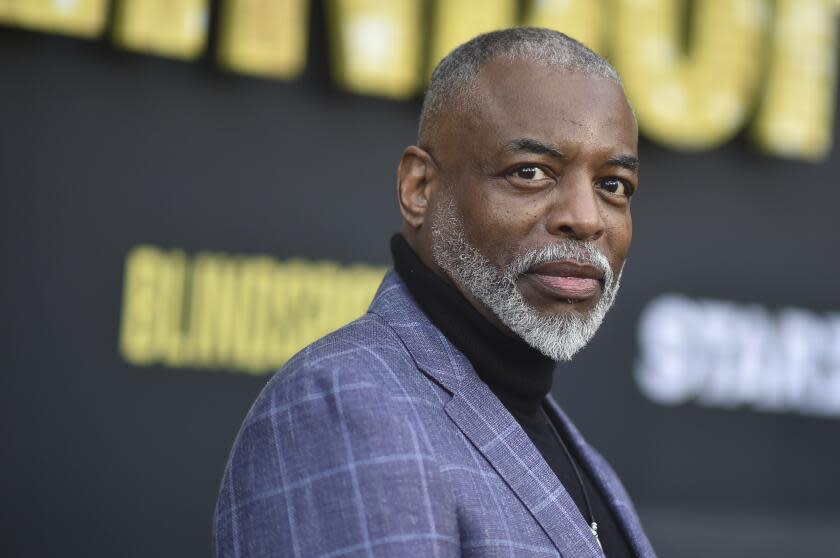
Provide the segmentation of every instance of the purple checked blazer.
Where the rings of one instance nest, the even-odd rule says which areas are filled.
[[[467,557],[537,557],[592,558],[604,556],[579,510],[527,435],[464,357],[426,317],[396,273],[391,270],[385,277],[366,315],[301,351],[270,380],[250,410],[234,443],[222,482],[214,517],[214,550],[218,557],[310,556]],[[630,544],[640,558],[655,557],[628,496],[611,467],[585,441],[549,395],[549,405],[611,507]]]

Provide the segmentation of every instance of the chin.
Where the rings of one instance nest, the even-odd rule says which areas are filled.
[[[568,299],[553,297],[548,298],[541,296],[531,297],[527,296],[522,297],[531,308],[544,317],[557,316],[567,316],[574,315],[578,317],[587,317],[596,307],[600,298],[591,298],[582,300]]]

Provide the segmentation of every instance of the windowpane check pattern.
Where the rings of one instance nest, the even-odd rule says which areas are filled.
[[[366,315],[299,352],[269,381],[247,416],[236,439],[224,474],[214,518],[214,548],[217,557],[534,557],[598,558],[604,557],[589,528],[567,492],[519,425],[475,372],[466,358],[456,350],[416,305],[396,272],[387,273]],[[638,556],[655,557],[628,496],[612,469],[583,439],[549,395],[549,406],[607,499]]]

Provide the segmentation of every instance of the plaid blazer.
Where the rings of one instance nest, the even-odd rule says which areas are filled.
[[[420,310],[397,274],[391,270],[385,277],[366,315],[301,351],[269,381],[248,414],[234,443],[222,482],[214,517],[214,549],[218,557],[294,556],[499,557],[538,557],[592,558],[604,556],[576,505],[522,428],[459,352]],[[549,406],[607,500],[638,557],[655,557],[624,487],[604,459],[589,446],[549,395]]]

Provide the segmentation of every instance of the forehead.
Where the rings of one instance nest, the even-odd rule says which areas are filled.
[[[557,146],[565,152],[583,151],[636,153],[638,132],[635,119],[619,84],[610,78],[560,70],[535,62],[518,60],[498,59],[486,63],[479,73],[475,94],[477,98],[470,115],[471,125],[479,132],[472,140],[489,149],[494,144],[504,145],[512,139],[526,137],[538,139]]]

